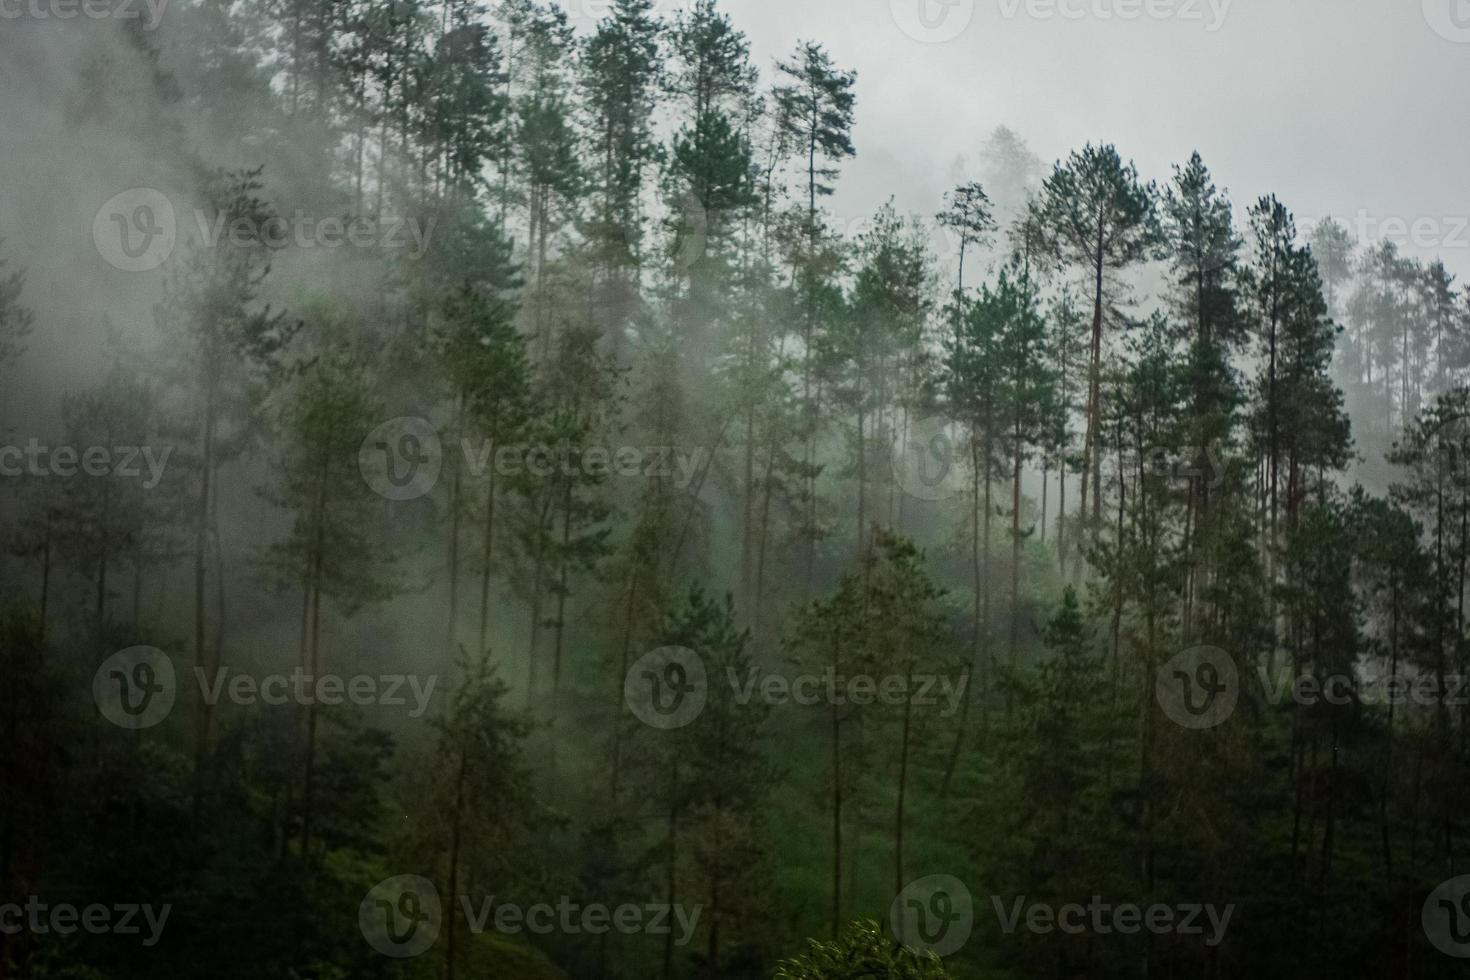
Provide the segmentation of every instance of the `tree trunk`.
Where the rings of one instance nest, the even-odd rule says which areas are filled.
[[[493,460],[489,469],[486,497],[486,514],[482,550],[483,573],[481,583],[480,610],[478,632],[477,656],[483,656],[487,649],[494,536],[494,522],[497,486],[496,481],[496,467]]]
[[[895,874],[894,895],[900,894],[904,888],[905,877],[904,866],[904,824],[911,725],[912,698],[907,698],[904,705],[895,822]],[[908,669],[909,690],[912,690],[913,676],[912,663]]]

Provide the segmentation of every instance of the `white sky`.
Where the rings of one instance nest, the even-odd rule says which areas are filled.
[[[1331,214],[1374,237],[1390,232],[1406,253],[1428,258],[1438,254],[1465,280],[1470,272],[1470,0],[723,0],[722,6],[751,38],[755,57],[768,81],[774,61],[807,37],[824,43],[840,66],[858,71],[857,159],[847,165],[830,208],[842,219],[868,215],[892,193],[902,210],[937,212],[957,155],[976,160],[982,139],[999,123],[1015,129],[1046,164],[1088,140],[1112,142],[1150,178],[1163,180],[1197,148],[1241,213],[1259,195],[1273,191],[1297,214],[1302,231],[1318,216]],[[921,6],[943,40],[928,44],[904,33],[901,20],[919,34]],[[596,17],[605,0],[569,0],[574,18]],[[662,0],[668,13],[690,0]],[[1133,11],[1137,19],[1100,16]],[[1416,248],[1409,229],[1419,220]]]

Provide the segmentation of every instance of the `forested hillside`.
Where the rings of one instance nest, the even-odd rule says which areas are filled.
[[[1463,977],[1470,951],[1470,294],[1448,270],[1327,218],[1300,223],[1269,187],[1236,188],[1196,152],[1165,173],[1144,173],[1105,135],[1045,162],[1016,125],[971,134],[970,170],[920,214],[889,204],[858,222],[829,206],[862,147],[863,81],[822,38],[793,38],[774,64],[754,57],[735,3],[608,0],[594,16],[531,0],[128,0],[139,16],[0,23],[0,83],[7,92],[0,202],[0,419],[0,978],[849,979]],[[69,210],[43,262],[28,249],[41,181]]]

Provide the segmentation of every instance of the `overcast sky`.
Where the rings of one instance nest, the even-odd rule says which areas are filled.
[[[1197,148],[1241,211],[1259,195],[1274,191],[1299,217],[1300,226],[1330,212],[1371,237],[1391,232],[1406,253],[1427,258],[1439,253],[1462,280],[1470,277],[1470,0],[1025,0],[724,0],[722,5],[749,37],[764,73],[802,37],[820,40],[840,65],[858,71],[857,160],[847,166],[832,208],[842,218],[868,214],[892,193],[902,209],[935,212],[957,155],[975,159],[983,137],[1000,123],[1017,130],[1046,163],[1089,140],[1112,142],[1149,177],[1166,180],[1171,167]],[[576,17],[603,9],[600,0],[571,0]],[[689,0],[662,0],[670,12]]]
[[[900,209],[933,216],[953,181],[955,160],[967,156],[978,178],[978,154],[987,134],[1002,123],[1018,131],[1046,164],[1090,140],[1111,141],[1149,177],[1163,181],[1196,147],[1241,211],[1263,193],[1275,192],[1298,216],[1302,229],[1329,212],[1371,240],[1392,231],[1406,253],[1428,259],[1439,253],[1463,282],[1470,281],[1470,132],[1465,110],[1470,88],[1470,0],[947,0],[722,0],[722,6],[751,38],[755,58],[769,83],[775,61],[808,37],[826,45],[838,65],[858,71],[857,159],[848,163],[829,210],[850,229],[892,195]],[[1,35],[0,170],[6,176],[0,192],[0,254],[30,271],[27,299],[45,315],[49,329],[33,339],[31,361],[87,372],[105,315],[122,324],[147,321],[159,288],[156,277],[113,274],[96,258],[91,231],[100,204],[119,190],[158,181],[156,139],[122,140],[108,133],[104,144],[66,121],[62,109],[74,67],[30,50],[38,39],[60,36],[69,25],[29,23],[27,35]],[[606,0],[564,0],[577,26],[585,31],[608,9]],[[148,132],[146,105],[114,128]],[[46,398],[51,386],[23,377],[16,384]],[[657,0],[667,15],[693,0]],[[18,394],[0,390],[0,412]]]

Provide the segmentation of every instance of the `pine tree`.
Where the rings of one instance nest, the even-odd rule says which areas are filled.
[[[481,869],[504,870],[505,854],[510,852],[538,809],[522,745],[531,727],[503,706],[508,689],[492,667],[489,650],[460,662],[462,678],[444,715],[432,722],[439,735],[434,761],[436,843],[444,849],[446,894],[457,904],[458,896],[472,893],[472,887],[482,883],[502,887]],[[445,917],[444,976],[454,980],[463,954],[458,943],[457,908]]]
[[[1086,274],[1092,302],[1091,348],[1087,400],[1087,428],[1084,438],[1079,527],[1086,527],[1090,483],[1093,493],[1093,526],[1100,524],[1102,507],[1100,421],[1105,318],[1113,317],[1119,289],[1114,277],[1151,255],[1158,240],[1154,185],[1141,183],[1134,165],[1124,163],[1113,145],[1088,145],[1054,166],[1052,174],[1044,181],[1038,202],[1037,219],[1044,233],[1044,248],[1057,262]]]
[[[1318,262],[1326,290],[1326,297],[1330,314],[1338,315],[1339,288],[1352,276],[1355,245],[1350,232],[1339,222],[1329,217],[1318,222],[1311,231],[1309,239],[1313,253]]]
[[[1008,126],[998,125],[986,138],[980,150],[980,172],[983,182],[993,192],[997,222],[1006,228],[1023,216],[1033,195],[1045,174],[1042,162],[1031,150],[1024,139]]]
[[[226,239],[211,247],[198,242],[177,266],[155,317],[168,340],[170,358],[187,395],[189,415],[198,420],[197,446],[192,457],[198,488],[189,520],[193,530],[193,655],[195,668],[211,672],[218,662],[222,638],[217,634],[212,652],[206,645],[207,558],[209,541],[218,542],[217,481],[220,469],[244,450],[262,381],[268,381],[291,332],[283,317],[260,302],[261,287],[269,271],[268,250]],[[271,207],[258,196],[262,188],[259,171],[236,174],[217,173],[206,182],[204,197],[210,202],[212,218],[227,229],[239,225],[260,232],[275,218]],[[201,699],[196,709],[195,772],[201,776],[209,741],[210,706]],[[216,616],[216,627],[223,630],[223,616]],[[222,603],[223,581],[215,583]],[[200,799],[196,790],[196,819]]]
[[[992,504],[993,474],[1004,464],[1001,455],[1004,433],[1002,408],[1003,367],[1002,347],[1004,334],[1014,311],[1014,294],[1008,276],[1004,281],[1006,295],[983,284],[973,305],[969,307],[956,335],[946,342],[941,379],[947,410],[965,429],[971,475],[969,518],[972,603],[969,662],[966,668],[966,695],[944,782],[947,792],[969,724],[969,715],[978,690],[985,709],[999,682],[992,642],[991,590],[992,522],[995,510]]]
[[[759,702],[739,703],[737,688],[758,670],[747,648],[748,633],[737,630],[733,602],[728,595],[722,603],[696,585],[670,610],[655,639],[660,646],[676,646],[695,651],[703,659],[709,678],[709,699],[697,720],[663,749],[683,761],[662,754],[666,766],[681,777],[682,787],[669,786],[676,795],[664,800],[669,825],[666,846],[668,902],[673,903],[683,891],[676,884],[684,877],[698,890],[700,904],[706,909],[707,936],[700,969],[709,976],[721,977],[741,949],[760,945],[759,924],[765,920],[761,890],[771,885],[764,816],[769,803],[771,785],[777,774],[766,754],[770,706]],[[671,935],[665,939],[665,963],[672,958]]]
[[[938,223],[952,232],[959,240],[956,288],[957,310],[962,312],[965,295],[964,288],[965,262],[968,250],[973,246],[983,247],[989,243],[990,236],[998,226],[993,214],[993,205],[981,184],[976,181],[959,185],[946,195],[946,209],[937,216]]]
[[[778,70],[784,80],[773,91],[781,142],[805,160],[806,209],[792,238],[801,240],[805,247],[793,265],[804,316],[802,339],[802,395],[807,444],[803,464],[807,469],[805,526],[803,530],[807,590],[811,590],[818,530],[815,457],[818,422],[818,396],[814,388],[814,361],[819,321],[824,307],[830,309],[830,301],[824,301],[834,267],[833,250],[824,246],[825,234],[818,217],[817,198],[831,196],[841,161],[857,155],[851,137],[856,104],[856,74],[836,69],[824,47],[814,42],[803,42],[790,60],[778,62]]]
[[[664,24],[654,16],[654,0],[614,0],[612,7],[582,48],[582,102],[587,114],[588,144],[595,162],[590,168],[595,191],[593,209],[584,230],[590,260],[598,271],[601,299],[596,305],[617,350],[624,333],[636,318],[645,223],[641,200],[647,170],[657,157],[657,148],[650,122],[662,72],[660,53]]]
[[[1210,579],[1208,539],[1215,529],[1211,512],[1211,462],[1228,454],[1237,410],[1243,398],[1231,360],[1246,339],[1247,320],[1239,306],[1240,270],[1237,262],[1243,243],[1234,228],[1232,206],[1216,186],[1197,151],[1185,167],[1176,167],[1174,179],[1163,197],[1164,232],[1171,264],[1176,315],[1188,326],[1187,345],[1191,390],[1190,431],[1183,433],[1183,447],[1192,469],[1186,524],[1190,579],[1186,593],[1185,628],[1189,632],[1196,592]]]
[[[513,327],[511,307],[505,303],[467,288],[447,299],[441,343],[446,370],[462,401],[464,439],[478,436],[477,459],[485,475],[482,516],[483,530],[478,561],[481,576],[476,651],[480,654],[487,649],[490,620],[491,580],[496,568],[497,504],[505,486],[500,477],[500,454],[515,449],[534,413],[534,404],[525,338]]]
[[[1022,480],[1024,467],[1032,452],[1040,448],[1047,436],[1047,421],[1057,410],[1056,384],[1045,357],[1046,326],[1038,306],[1038,285],[1033,279],[1030,255],[1024,243],[997,277],[996,296],[1004,310],[1005,323],[998,347],[1000,379],[999,395],[1004,431],[1003,448],[1011,463],[1012,487],[1010,512],[1011,562],[1008,673],[1016,670],[1021,622],[1021,572],[1023,544],[1036,528],[1022,529]]]
[[[889,204],[876,215],[872,228],[858,243],[858,265],[849,314],[837,319],[818,341],[819,375],[834,405],[854,417],[855,430],[848,441],[857,490],[854,556],[860,561],[865,557],[871,516],[869,486],[876,456],[887,451],[901,434],[900,425],[889,417],[900,395],[898,371],[903,353],[921,346],[928,307],[928,258],[918,231],[906,225]],[[880,472],[893,473],[891,462]]]
[[[293,517],[288,536],[266,549],[263,560],[279,582],[299,585],[303,596],[300,666],[304,674],[315,679],[323,674],[322,627],[325,604],[330,601],[346,616],[393,596],[392,563],[383,561],[381,541],[370,530],[380,502],[356,470],[361,438],[383,414],[371,393],[371,378],[358,355],[329,341],[305,363],[293,379],[279,414],[282,447],[275,464],[279,481],[262,490],[264,496]],[[301,757],[301,858],[311,860],[314,810],[316,794],[319,707],[315,699],[307,708]]]

